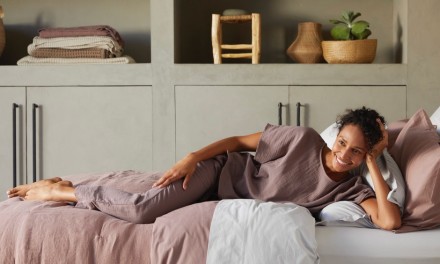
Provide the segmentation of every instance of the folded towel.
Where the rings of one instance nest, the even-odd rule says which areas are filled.
[[[68,37],[91,36],[106,36],[111,37],[117,41],[120,46],[124,47],[124,43],[119,33],[115,29],[110,26],[106,25],[90,25],[92,26],[70,27],[44,28],[39,30],[39,37],[45,38]]]
[[[53,48],[74,49],[95,48],[99,48],[107,50],[111,52],[114,56],[118,57],[122,55],[123,49],[113,38],[105,36],[86,36],[84,37],[68,37],[52,38],[48,38],[34,37],[33,43],[28,46],[28,54],[32,54],[33,51],[40,48]]]
[[[55,64],[59,65],[64,64],[64,65],[79,64],[124,64],[135,63],[134,59],[129,56],[125,56],[113,58],[100,59],[94,58],[36,58],[31,56],[27,56],[17,61],[17,65],[21,66],[34,65],[51,65]]]
[[[90,48],[74,50],[74,49],[47,48],[46,48],[40,48],[32,51],[29,55],[38,58],[103,58],[109,58],[114,57],[108,50],[96,48]]]

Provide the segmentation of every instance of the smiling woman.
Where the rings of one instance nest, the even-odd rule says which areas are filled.
[[[184,206],[209,198],[230,199],[243,198],[277,202],[291,202],[307,208],[316,217],[323,208],[332,203],[340,201],[352,201],[361,206],[376,226],[389,230],[398,228],[401,224],[399,206],[394,202],[387,199],[390,190],[377,163],[377,159],[388,145],[388,136],[384,126],[384,119],[375,111],[364,107],[356,110],[350,110],[338,120],[339,133],[336,141],[331,150],[317,132],[311,128],[267,125],[263,132],[242,136],[235,136],[218,141],[188,155],[167,171],[160,175],[153,188],[141,194],[133,194],[102,186],[73,185],[60,179],[53,183],[29,186],[20,186],[9,190],[9,197],[21,196],[29,200],[47,200],[76,202],[78,207],[96,209],[113,216],[137,223],[145,223],[154,222],[157,217]],[[372,179],[374,190],[362,181],[362,170],[354,170],[362,165],[366,168]],[[256,151],[255,156],[242,151]]]
[[[330,177],[340,175],[343,179],[349,172],[349,170],[354,169],[360,165],[364,160],[365,155],[368,151],[361,128],[355,125],[350,124],[344,127],[340,132],[331,152],[327,154],[332,156],[325,160],[330,162],[326,165],[328,169],[328,173]]]

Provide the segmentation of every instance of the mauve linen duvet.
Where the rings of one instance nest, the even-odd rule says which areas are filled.
[[[15,263],[29,264],[34,263],[79,263],[83,264],[104,263],[205,263],[210,223],[215,206],[215,202],[210,202],[198,204],[177,210],[158,218],[154,224],[136,224],[125,221],[96,210],[83,209],[63,203],[53,202],[24,201],[20,198],[11,198],[0,203],[0,263],[4,264]],[[107,186],[120,189],[128,192],[139,193],[149,189],[158,175],[129,171],[123,171],[92,175],[88,174],[64,178],[79,184]]]

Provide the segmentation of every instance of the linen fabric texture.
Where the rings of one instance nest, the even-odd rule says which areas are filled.
[[[439,136],[429,117],[422,108],[413,115],[405,125],[399,134],[394,145],[390,150],[391,155],[393,156],[400,168],[404,176],[406,182],[407,192],[405,210],[402,220],[402,227],[396,232],[406,232],[427,229],[431,229],[440,226],[440,153]]]
[[[370,218],[363,209],[362,207],[355,203],[350,201],[340,201],[331,204],[327,206],[320,212],[319,217],[320,221],[316,223],[317,225],[328,226],[343,226],[356,227],[373,228],[377,228]]]
[[[255,157],[248,153],[229,153],[199,163],[197,168],[191,179],[188,189],[183,191],[181,179],[164,188],[154,188],[141,193],[134,194],[103,186],[90,186],[80,185],[76,187],[75,194],[78,199],[77,207],[83,208],[96,209],[116,217],[135,223],[153,223],[157,217],[190,204],[208,199],[230,199],[241,198],[277,202],[291,202],[305,207],[310,210],[312,214],[316,214],[327,205],[336,201],[346,200],[353,201],[358,204],[370,197],[374,197],[374,192],[369,186],[362,183],[361,177],[356,175],[339,182],[332,181],[324,171],[321,155],[325,143],[316,131],[310,128],[267,125],[263,133],[257,149]]]
[[[255,264],[280,263],[290,263],[313,264],[319,263],[319,257],[317,251],[318,245],[315,238],[315,232],[314,219],[307,209],[292,203],[284,203],[264,202],[252,199],[221,200],[216,207],[211,223],[208,246],[206,264],[250,263]]]
[[[339,182],[331,180],[325,172],[322,160],[322,151],[325,145],[324,141],[316,131],[310,128],[286,126],[276,126],[268,124],[263,132],[255,154],[255,158],[248,154],[236,153],[229,153],[229,157],[220,176],[218,195],[223,199],[246,198],[277,202],[291,202],[307,208],[316,216],[327,204],[343,200],[353,201],[358,204],[370,197],[374,197],[374,192],[370,187],[362,182],[362,178],[358,175],[353,175]]]

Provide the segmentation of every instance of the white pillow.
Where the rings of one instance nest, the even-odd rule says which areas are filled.
[[[347,226],[356,227],[377,228],[370,219],[362,208],[362,207],[353,202],[349,201],[340,201],[328,205],[320,212],[319,217],[320,220],[315,225],[334,226]]]
[[[437,128],[437,132],[440,136],[440,105],[439,108],[431,115],[430,119],[432,124],[436,126]]]
[[[322,131],[320,135],[324,140],[329,148],[332,149],[333,145],[335,141],[339,131],[336,123],[334,123],[328,127],[323,131]]]

